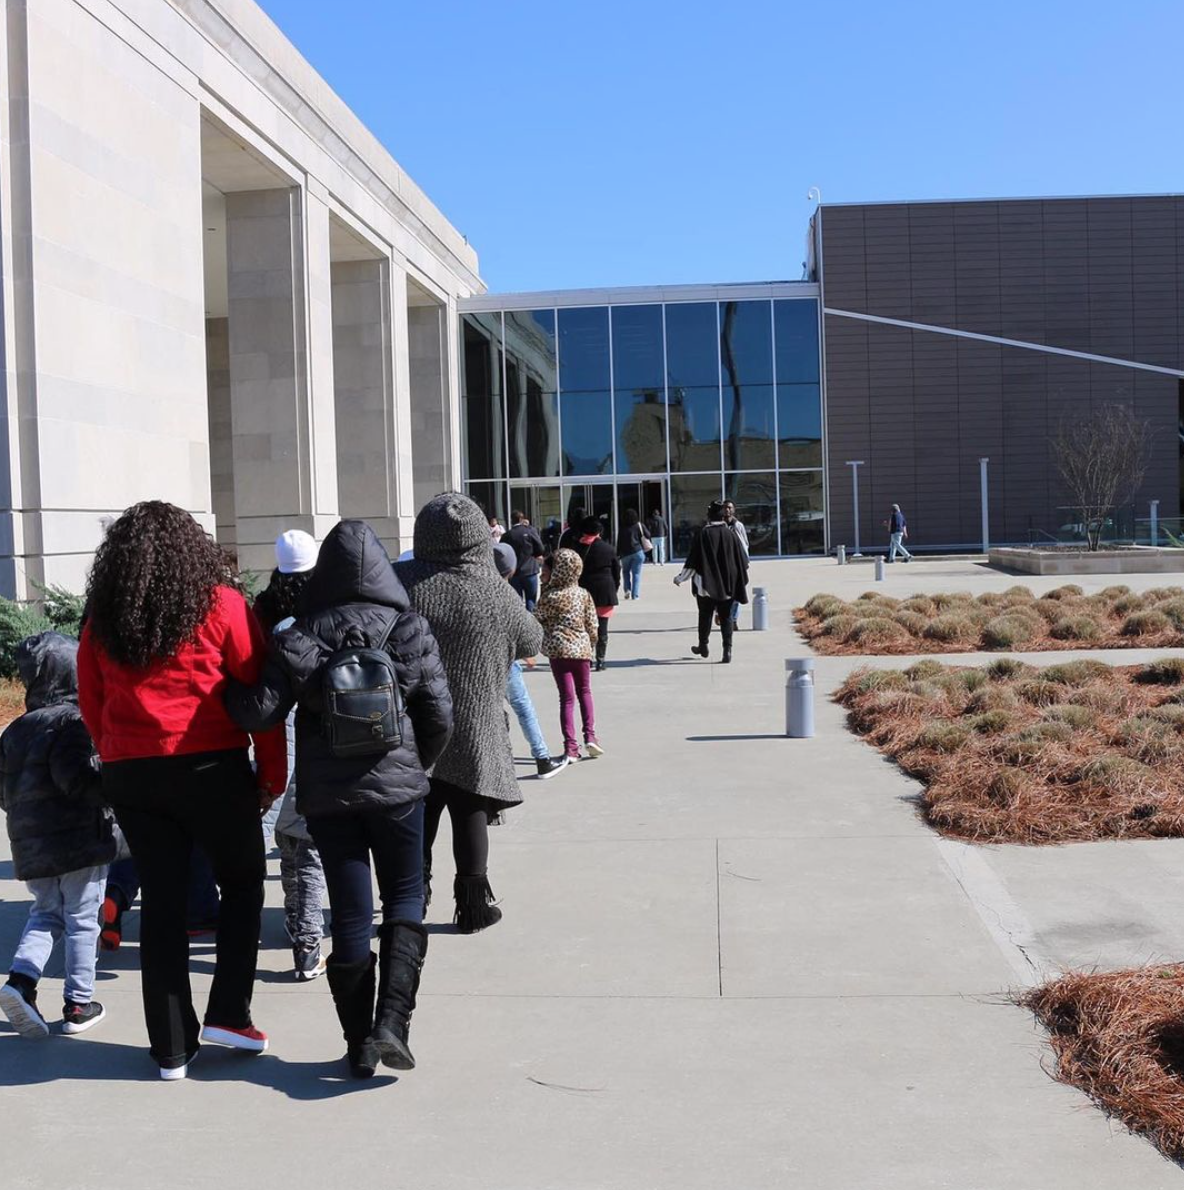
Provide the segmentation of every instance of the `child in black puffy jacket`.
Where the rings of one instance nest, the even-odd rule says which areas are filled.
[[[45,1037],[50,1029],[37,1004],[37,986],[57,938],[65,935],[65,973],[63,1033],[82,1033],[104,1018],[104,1009],[93,997],[100,908],[103,900],[107,869],[116,852],[110,818],[100,799],[100,780],[94,748],[79,713],[77,687],[77,641],[55,632],[45,632],[22,641],[17,653],[18,670],[26,688],[26,711],[0,735],[0,807],[5,809],[16,877],[25,880],[35,899],[11,965],[9,980],[0,991],[0,1007],[18,1033],[29,1038]]]

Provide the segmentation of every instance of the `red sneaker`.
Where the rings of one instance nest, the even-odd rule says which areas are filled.
[[[208,1042],[222,1044],[249,1052],[262,1053],[268,1049],[269,1041],[267,1035],[253,1026],[242,1028],[236,1028],[206,1024],[201,1031],[201,1040]]]
[[[122,937],[122,912],[117,901],[112,897],[108,896],[104,899],[100,912],[100,947],[105,951],[115,951],[120,948]]]

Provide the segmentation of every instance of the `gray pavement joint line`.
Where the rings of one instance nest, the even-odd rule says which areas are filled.
[[[935,842],[938,852],[949,871],[994,940],[1023,987],[1032,987],[1042,982],[1056,967],[1040,952],[1035,932],[1029,921],[977,846],[937,836]]]
[[[717,913],[717,970],[719,993],[719,997],[723,998],[722,973],[722,924],[720,874],[719,839],[715,838],[715,845],[716,907]]]

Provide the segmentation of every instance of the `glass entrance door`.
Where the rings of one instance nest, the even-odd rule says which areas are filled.
[[[546,547],[551,551],[557,547],[564,523],[564,509],[560,485],[512,485],[510,492],[512,511],[521,511],[539,532]]]
[[[617,528],[615,495],[612,483],[577,482],[564,484],[565,523],[571,524],[578,521],[582,516],[595,515],[600,522],[603,538],[614,544]]]

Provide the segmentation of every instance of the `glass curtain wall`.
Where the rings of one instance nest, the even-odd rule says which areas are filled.
[[[817,301],[811,297],[527,309],[462,315],[462,396],[466,486],[471,495],[500,518],[519,507],[541,528],[553,529],[576,503],[599,516],[614,537],[621,512],[636,507],[644,516],[660,508],[670,521],[672,554],[684,556],[711,500],[730,498],[747,527],[753,556],[819,553],[824,545],[822,424]]]

